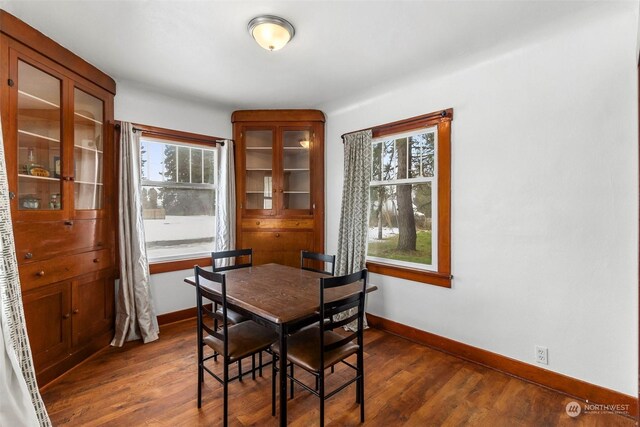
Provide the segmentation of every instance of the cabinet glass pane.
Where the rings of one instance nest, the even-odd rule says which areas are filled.
[[[76,210],[88,210],[101,209],[103,205],[103,150],[104,140],[103,135],[104,127],[103,122],[104,108],[103,101],[76,88],[74,92],[74,198]]]
[[[246,209],[266,209],[268,210],[273,208],[272,166],[273,162],[273,134],[271,130],[245,130],[246,159]]]
[[[58,210],[62,208],[61,201],[61,81],[54,77],[24,62],[18,60],[18,98],[17,102],[18,150],[18,209],[23,210]]]
[[[285,209],[310,209],[310,161],[309,150],[311,138],[311,132],[308,130],[284,130],[283,135],[283,184],[284,196],[283,200]]]

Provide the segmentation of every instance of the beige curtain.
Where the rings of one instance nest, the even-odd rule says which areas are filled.
[[[336,275],[350,274],[364,269],[366,265],[367,237],[368,233],[369,187],[371,179],[372,147],[372,130],[366,130],[345,135],[344,146],[344,179],[337,254],[336,259]],[[342,313],[336,316],[336,320],[347,317],[352,313],[353,308],[348,314]],[[356,329],[355,321],[346,326]],[[366,316],[364,324],[366,328]]]
[[[120,280],[117,301],[116,330],[111,345],[121,347],[124,342],[142,338],[144,344],[158,339],[159,329],[150,290],[150,278],[146,251],[141,200],[140,165],[140,134],[135,132],[131,123],[121,122],[119,168],[119,228],[118,232],[120,265]]]
[[[218,147],[218,170],[215,213],[216,221],[216,235],[213,249],[217,252],[235,249],[236,211],[235,182],[234,155],[234,141],[226,140],[223,145]],[[233,261],[229,258],[217,260],[217,267],[229,265]]]
[[[50,420],[38,389],[26,328],[21,293],[21,288],[18,271],[9,202],[9,193],[1,128],[0,125],[0,249],[2,256],[0,267],[0,426],[51,426]]]

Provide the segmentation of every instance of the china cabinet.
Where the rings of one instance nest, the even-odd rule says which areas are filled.
[[[237,248],[252,248],[254,252],[254,264],[260,264],[272,262],[299,267],[301,250],[324,252],[324,114],[316,110],[246,110],[234,112],[232,116],[236,145],[237,231]]]
[[[4,11],[0,11],[0,107],[13,225],[27,327],[38,379],[41,386],[57,376],[108,343],[113,334],[115,261],[115,205],[114,200],[115,154],[113,140],[113,101],[116,83],[108,76],[26,24]]]

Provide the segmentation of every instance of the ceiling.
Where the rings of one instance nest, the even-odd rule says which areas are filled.
[[[240,1],[140,0],[118,1],[107,0],[43,1],[0,1],[1,7],[25,21],[119,81],[129,81],[166,94],[229,108],[316,108],[328,102],[354,96],[375,87],[420,76],[449,64],[461,63],[541,37],[558,28],[567,20],[605,10],[608,2],[578,1],[374,1],[354,0]],[[281,51],[269,52],[259,47],[248,34],[247,23],[259,14],[274,14],[289,20],[297,30],[294,39]]]

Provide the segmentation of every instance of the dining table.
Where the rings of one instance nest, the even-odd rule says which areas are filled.
[[[287,347],[287,336],[303,327],[318,321],[320,310],[319,294],[320,290],[320,279],[329,276],[325,274],[284,265],[273,263],[225,271],[227,299],[227,306],[260,324],[274,329],[278,335],[280,354],[279,363],[279,424],[285,427],[287,423],[287,379],[286,375]],[[336,288],[326,289],[324,294],[325,302],[329,302],[353,295],[362,290],[362,284],[357,282],[352,284]],[[221,293],[220,284],[201,279],[199,284],[217,294]],[[195,275],[183,279],[186,283],[195,286]],[[376,290],[376,286],[368,285],[366,291],[370,292]]]

